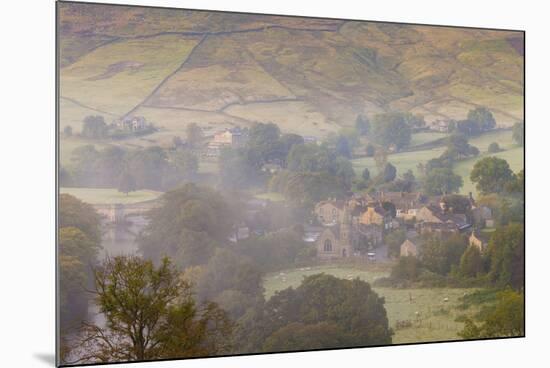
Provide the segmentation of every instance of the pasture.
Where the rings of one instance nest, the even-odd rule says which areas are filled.
[[[122,204],[129,204],[142,202],[152,200],[157,198],[163,193],[149,190],[141,190],[128,193],[128,195],[124,194],[113,188],[76,188],[60,187],[60,194],[70,194],[83,201],[90,204],[113,204],[117,203]]]
[[[473,316],[477,311],[475,307],[464,311],[456,308],[461,304],[460,297],[477,290],[472,288],[468,289],[450,288],[418,289],[402,289],[382,287],[374,287],[375,291],[386,299],[385,305],[390,325],[394,330],[395,334],[393,338],[393,343],[403,343],[454,340],[461,339],[457,334],[463,327],[463,323],[455,322],[455,318],[461,315]],[[378,268],[371,270],[332,265],[308,267],[277,272],[266,275],[264,279],[264,285],[266,298],[271,297],[275,292],[286,288],[299,286],[303,277],[319,273],[330,274],[340,278],[349,279],[357,278],[371,283],[376,279],[387,276],[387,271]],[[407,321],[411,323],[410,327],[397,328],[398,321]]]

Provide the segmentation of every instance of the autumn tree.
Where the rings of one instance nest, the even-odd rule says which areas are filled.
[[[233,327],[225,312],[214,303],[196,304],[192,296],[190,284],[183,280],[167,258],[163,259],[157,268],[152,262],[135,256],[129,257],[119,256],[114,258],[109,258],[94,269],[95,299],[100,311],[106,318],[105,326],[88,322],[83,325],[81,345],[75,350],[79,358],[73,363],[97,363],[207,356],[230,352],[230,338]]]

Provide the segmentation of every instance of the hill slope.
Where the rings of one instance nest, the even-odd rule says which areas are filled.
[[[251,124],[255,121],[271,121],[279,124],[283,130],[319,136],[353,124],[358,113],[370,115],[383,111],[400,110],[423,114],[427,121],[444,118],[462,119],[473,106],[484,105],[492,109],[499,125],[510,125],[523,117],[523,37],[522,33],[348,21],[188,11],[60,3],[60,21],[61,97],[70,103],[70,111],[61,115],[61,125],[79,126],[80,109],[97,111],[109,120],[129,114],[143,115],[165,129],[157,134],[159,140],[170,137],[167,131],[180,132],[191,122],[207,125]]]

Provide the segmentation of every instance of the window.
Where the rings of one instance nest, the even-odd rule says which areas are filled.
[[[324,243],[324,251],[327,252],[332,252],[332,243],[330,239],[326,239]]]
[[[332,216],[333,220],[336,220],[337,218],[337,213],[336,209],[332,209]]]

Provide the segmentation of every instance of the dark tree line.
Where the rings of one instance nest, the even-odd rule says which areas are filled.
[[[60,177],[62,186],[109,188],[117,188],[126,193],[130,191],[139,189],[164,190],[172,188],[185,181],[194,179],[198,170],[198,160],[192,153],[184,149],[166,150],[156,146],[141,149],[129,150],[116,146],[110,146],[98,151],[92,144],[76,148],[73,152],[70,165],[62,169]]]

